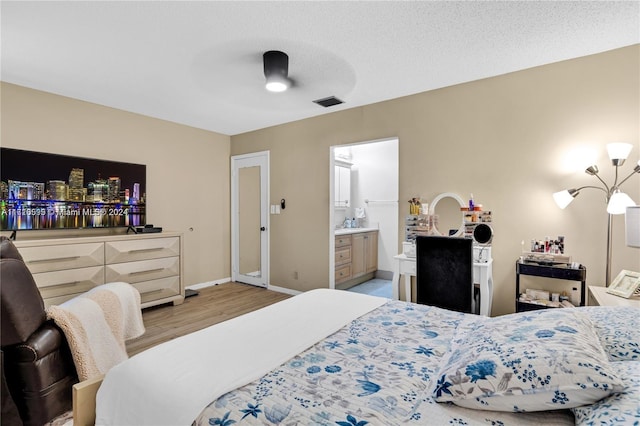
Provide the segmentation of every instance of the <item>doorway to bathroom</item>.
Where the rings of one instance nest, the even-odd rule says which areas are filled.
[[[393,258],[398,252],[399,210],[399,142],[397,138],[389,138],[358,143],[332,146],[330,150],[330,255],[330,288],[350,290],[379,295],[391,294],[392,262]]]

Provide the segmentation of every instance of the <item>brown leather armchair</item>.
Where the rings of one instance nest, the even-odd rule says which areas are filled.
[[[5,237],[0,237],[0,244],[1,348],[4,356],[3,370],[9,390],[24,425],[42,425],[72,408],[72,385],[78,382],[76,371],[68,345],[63,333],[52,321],[47,321],[43,300],[32,276],[12,242]]]

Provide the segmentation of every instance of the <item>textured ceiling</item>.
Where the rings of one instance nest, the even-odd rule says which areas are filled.
[[[487,2],[358,1],[234,2],[207,1],[79,2],[67,1],[55,2],[1,1],[1,77],[3,81],[230,135],[309,117],[635,44],[640,42],[640,2],[527,1]],[[287,92],[276,94],[265,91],[261,57],[265,50],[282,50],[290,54],[289,72],[297,84]],[[346,103],[325,109],[311,101],[333,95]]]

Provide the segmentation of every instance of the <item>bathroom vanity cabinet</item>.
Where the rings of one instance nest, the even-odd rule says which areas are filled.
[[[335,236],[335,280],[336,288],[345,289],[373,278],[378,268],[378,230],[359,230],[356,228],[347,233],[343,233]]]

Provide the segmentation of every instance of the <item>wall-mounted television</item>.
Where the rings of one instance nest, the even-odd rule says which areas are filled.
[[[0,222],[2,231],[124,227],[144,225],[146,216],[146,165],[136,164],[22,150],[2,147],[0,151]]]

